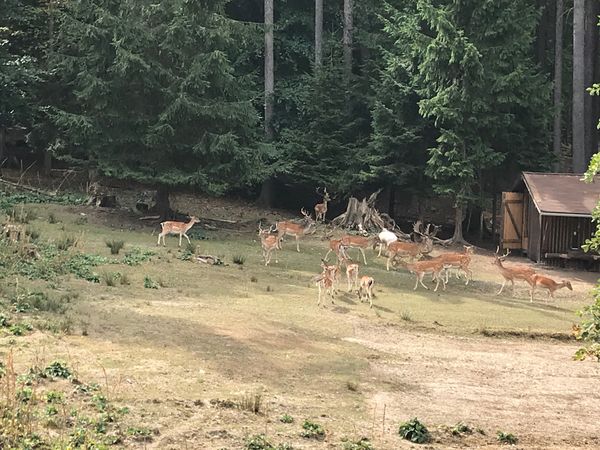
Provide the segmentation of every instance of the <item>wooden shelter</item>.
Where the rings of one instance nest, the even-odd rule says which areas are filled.
[[[514,186],[512,192],[502,192],[502,221],[501,244],[504,249],[521,249],[531,260],[556,265],[570,264],[592,266],[597,270],[599,266],[600,256],[596,253],[584,253],[580,246],[593,235],[596,226],[592,222],[592,212],[600,198],[600,183],[585,183],[581,180],[583,174],[524,172]]]

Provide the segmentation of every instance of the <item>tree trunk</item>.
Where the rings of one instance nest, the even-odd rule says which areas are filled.
[[[274,203],[274,191],[275,193],[274,185],[274,181],[271,177],[262,183],[261,190],[257,202],[258,205],[268,208],[272,207]]]
[[[457,244],[464,243],[465,242],[462,229],[463,219],[464,205],[458,203],[455,208],[455,224],[454,233],[452,239],[452,243]]]
[[[563,14],[564,10],[564,0],[557,0],[556,11],[555,36],[554,82],[554,113],[553,136],[553,149],[556,160],[554,167],[555,171],[559,172],[561,168],[562,147],[561,146],[561,118],[562,110],[561,106],[562,98],[562,63],[564,18]]]
[[[170,191],[168,187],[161,185],[156,189],[155,204],[151,210],[152,212],[160,215],[160,220],[166,220],[171,218],[172,214],[172,210],[170,206]]]
[[[315,68],[318,70],[322,65],[322,44],[323,22],[323,0],[315,0]]]
[[[343,40],[343,46],[344,62],[346,82],[348,86],[351,79],[352,71],[352,45],[353,23],[353,0],[344,0],[344,12],[343,10],[344,17]]]
[[[596,81],[594,72],[595,66],[594,61],[597,55],[598,27],[598,0],[588,0],[585,4],[585,43],[584,56],[585,60],[584,77],[585,88],[590,87]],[[598,119],[596,115],[596,108],[593,106],[597,103],[594,96],[589,95],[586,90],[584,99],[585,135],[585,164],[586,168],[593,154],[596,153],[597,139],[597,129]]]
[[[0,126],[0,170],[3,165],[6,152],[6,128],[2,126]]]
[[[586,94],[585,77],[585,0],[574,0],[573,23],[573,97],[572,126],[573,130],[572,145],[573,157],[572,155],[573,172],[578,173],[582,173],[586,170],[585,145],[585,98]]]
[[[274,21],[273,4],[273,0],[264,0],[264,16],[265,38],[265,59],[264,63],[265,89],[264,95],[265,99],[264,111],[265,131],[266,136],[269,141],[273,139],[273,130],[272,126],[273,114],[274,92],[274,61],[273,38],[273,27]]]
[[[48,177],[51,175],[52,165],[52,153],[48,150],[44,150],[44,161],[43,170],[44,176]]]

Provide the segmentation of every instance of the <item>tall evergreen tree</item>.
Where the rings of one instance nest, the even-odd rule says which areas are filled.
[[[248,40],[244,26],[229,19],[223,13],[224,1],[196,2],[173,0],[157,3],[147,1],[83,0],[68,3],[60,16],[60,32],[56,47],[55,67],[71,93],[53,111],[53,118],[65,141],[63,154],[83,160],[105,175],[155,185],[159,192],[161,214],[168,210],[168,190],[176,186],[194,186],[211,193],[220,194],[233,187],[261,181],[264,166],[257,142],[258,114],[251,101],[259,91],[252,76],[235,71],[242,65]]]
[[[462,229],[463,211],[468,202],[474,199],[474,190],[482,188],[481,179],[484,172],[498,165],[507,157],[514,159],[532,152],[526,147],[535,144],[536,153],[545,153],[548,129],[548,114],[539,108],[539,104],[549,104],[549,85],[538,73],[530,54],[537,18],[535,10],[525,1],[500,0],[483,2],[474,0],[460,1],[442,0],[434,3],[429,0],[413,0],[411,10],[400,11],[396,18],[396,24],[410,53],[405,61],[416,78],[420,97],[420,112],[424,117],[432,119],[438,132],[437,145],[429,149],[428,173],[433,179],[436,193],[453,198],[456,210],[455,231],[453,239],[458,242],[463,240]]]

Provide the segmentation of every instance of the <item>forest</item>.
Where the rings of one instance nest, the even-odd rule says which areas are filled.
[[[424,198],[444,197],[456,208],[456,224],[463,219],[468,208],[490,208],[490,198],[507,187],[522,169],[583,173],[598,144],[597,121],[600,103],[586,91],[600,78],[597,18],[600,7],[598,1],[530,0],[340,0],[336,2],[274,0],[170,0],[165,2],[98,0],[3,0],[0,21],[0,162],[11,165],[9,138],[12,129],[25,130],[27,146],[48,168],[53,164],[82,168],[104,176],[139,183],[157,189],[160,210],[169,210],[169,191],[185,188],[211,195],[242,194],[269,206],[287,207],[278,193],[298,191],[310,195],[316,186],[325,186],[340,197],[381,188]]]

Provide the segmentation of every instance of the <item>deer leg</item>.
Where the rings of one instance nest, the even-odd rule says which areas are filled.
[[[329,249],[324,258],[322,259],[327,260],[329,254],[331,253],[332,249]]]
[[[181,247],[182,239],[183,236],[181,232],[179,235],[179,247]]]
[[[321,283],[318,283],[318,300],[317,305],[320,305],[321,301],[321,294],[322,290]]]
[[[387,271],[391,270],[389,268],[391,260],[392,262],[393,255],[390,254],[388,257],[386,267]]]
[[[161,235],[163,234],[159,233],[158,237],[157,246],[160,245]]]
[[[191,244],[190,240],[187,234],[184,233],[184,235],[186,238],[189,244]]]
[[[436,285],[434,289],[434,292],[437,292],[439,285],[440,281],[438,277],[434,278],[436,279]]]
[[[422,273],[419,277],[418,275],[418,280],[423,287],[428,290],[429,290],[428,286],[426,286],[423,282],[424,273]]]
[[[299,247],[299,240],[298,236],[296,236],[297,252],[300,252]]]
[[[507,281],[505,278],[502,284],[501,288],[497,294],[495,295],[500,295],[502,292],[504,288]]]
[[[366,257],[363,249],[359,247],[359,251],[360,251],[363,257],[364,264],[367,265]]]
[[[368,291],[368,295],[370,307],[371,309],[373,305],[372,298],[372,286],[370,286]]]
[[[535,284],[533,284],[531,285],[530,296],[530,302],[532,303],[533,301],[535,290],[536,289]]]
[[[515,285],[514,280],[510,280],[512,284],[512,295],[514,298],[515,292]]]

